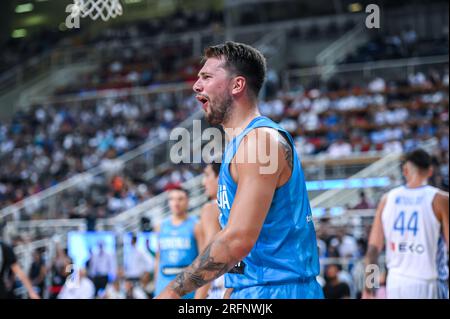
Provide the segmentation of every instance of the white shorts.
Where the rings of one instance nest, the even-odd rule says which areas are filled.
[[[388,273],[386,281],[386,295],[388,299],[438,299],[438,287],[437,280],[429,280],[419,279],[391,273]]]

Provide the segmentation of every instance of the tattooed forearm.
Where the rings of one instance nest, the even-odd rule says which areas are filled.
[[[285,160],[286,160],[288,164],[290,169],[292,170],[293,163],[292,152],[292,148],[291,146],[281,134],[280,135],[279,143],[282,145],[285,155]]]
[[[232,268],[236,262],[227,252],[229,250],[227,244],[219,240],[216,240],[206,247],[202,254],[193,262],[193,264],[186,269],[180,274],[176,278],[169,287],[179,295],[182,296],[198,288],[219,277]]]

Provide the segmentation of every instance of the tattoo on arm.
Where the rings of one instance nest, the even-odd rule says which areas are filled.
[[[281,137],[279,140],[279,142],[282,146],[285,153],[285,159],[287,162],[289,166],[290,170],[292,170],[293,164],[293,159],[292,148],[288,141],[286,141],[285,137],[280,133],[279,133]]]
[[[224,256],[225,262],[216,260],[219,259],[211,253],[212,247],[215,252],[220,250],[225,252],[229,251],[227,244],[219,240],[216,240],[207,246],[202,254],[194,261],[192,265],[187,268],[175,278],[171,285],[171,289],[181,296],[182,296],[194,290],[221,276],[233,267],[236,262],[231,256]],[[223,256],[223,253],[219,254]]]

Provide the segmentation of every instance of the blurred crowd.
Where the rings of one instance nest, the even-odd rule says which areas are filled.
[[[435,155],[436,185],[448,190],[448,85],[449,77],[448,68],[440,73],[432,69],[426,73],[418,72],[411,74],[408,78],[395,81],[378,77],[373,79],[365,85],[329,81],[326,85],[304,86],[297,85],[288,90],[281,88],[277,75],[269,72],[264,99],[260,101],[260,112],[278,122],[293,135],[297,149],[301,155],[325,155],[331,158],[342,158],[373,151],[386,154],[407,152],[432,137],[437,138],[439,146]],[[9,122],[0,122],[0,208],[9,205],[94,167],[113,168],[117,157],[148,141],[167,141],[170,131],[199,107],[192,94],[187,92],[181,99],[172,94],[164,93],[144,102],[133,98],[101,99],[83,103],[75,108],[65,104],[36,105],[27,111],[18,112]],[[102,176],[87,190],[76,190],[78,194],[68,193],[56,217],[84,217],[93,220],[98,217],[107,217],[130,208],[175,184],[191,179],[197,173],[194,166],[169,167],[150,180],[143,179],[144,170],[136,164],[109,176]]]
[[[113,173],[99,176],[88,188],[78,188],[61,196],[56,218],[86,218],[88,231],[96,231],[96,219],[114,216],[164,191],[191,179],[201,172],[193,165],[169,166],[160,170],[150,178],[143,177],[149,168],[137,163],[123,169],[116,169],[118,157],[149,141],[165,143],[173,129],[200,107],[191,92],[181,94],[163,93],[147,97],[102,98],[74,103],[58,102],[34,106],[18,112],[9,121],[0,121],[0,209],[98,166]],[[260,106],[260,112],[278,122],[293,135],[298,152],[303,156],[322,155],[337,159],[375,152],[386,154],[407,152],[434,136],[439,143],[434,155],[434,173],[430,183],[448,191],[449,133],[448,123],[449,93],[449,71],[447,67],[413,71],[407,76],[378,76],[365,83],[340,75],[326,82],[314,81],[307,85],[292,81],[288,89],[282,84],[280,74],[269,68]],[[58,46],[90,46],[102,55],[102,62],[97,69],[79,75],[69,84],[56,90],[55,96],[74,94],[83,97],[104,90],[138,87],[148,88],[170,83],[190,83],[196,79],[200,64],[199,57],[193,57],[194,48],[191,41],[177,40],[148,46],[145,41],[162,35],[204,30],[221,31],[224,18],[221,13],[206,10],[189,12],[178,9],[173,15],[136,23],[105,28],[94,36],[73,30],[71,34],[45,31],[23,39],[11,39],[0,46],[0,74],[14,66]],[[131,264],[146,265],[132,271],[127,261],[122,267],[116,255],[111,255],[99,247],[80,269],[75,269],[67,251],[59,247],[52,261],[45,259],[49,252],[38,250],[33,253],[33,261],[27,272],[36,292],[51,299],[64,298],[146,299],[153,297],[153,251],[133,251]],[[366,251],[368,230],[331,225],[330,220],[322,219],[317,231],[321,269],[320,282],[327,298],[359,298],[363,287],[364,273],[361,260]],[[429,39],[420,38],[410,26],[399,33],[375,37],[344,59],[342,63],[367,62],[380,60],[448,54],[448,31]],[[312,25],[308,28],[292,27],[287,36],[289,40],[335,39],[356,26],[351,20],[338,25],[332,21],[326,26]],[[372,209],[376,205],[361,192],[359,203],[346,209]],[[241,15],[241,25],[260,22],[252,10]],[[46,206],[27,216],[31,219],[48,218]],[[21,286],[13,274],[9,274],[7,282],[11,291]],[[29,241],[19,237],[13,239],[13,246]],[[383,288],[377,291],[379,299],[383,297]],[[48,233],[32,239],[48,237]]]
[[[142,250],[132,245],[123,266],[118,267],[117,256],[103,249],[101,242],[98,249],[91,253],[85,265],[77,266],[69,256],[67,250],[57,246],[55,255],[51,260],[47,260],[46,250],[34,250],[33,259],[30,267],[26,271],[34,290],[41,298],[52,299],[148,299],[153,298],[154,284],[153,276],[154,272],[154,252]],[[23,299],[23,285],[12,272],[7,272],[6,288],[10,299]]]
[[[41,250],[34,251],[31,265],[26,271],[35,291],[41,298],[56,299],[148,299],[154,297],[154,259],[155,253],[148,244],[145,248],[138,248],[133,241],[129,251],[122,264],[116,253],[105,249],[102,242],[98,242],[98,247],[91,248],[89,257],[84,265],[75,266],[74,261],[69,257],[67,249],[62,249],[58,244],[54,257],[48,261],[48,252]],[[367,249],[367,240],[370,229],[369,225],[351,226],[334,224],[328,217],[317,221],[317,236],[321,268],[318,280],[324,290],[325,298],[330,299],[350,298],[355,299],[361,298],[364,279],[364,269],[362,261]],[[22,298],[22,283],[11,273],[8,278],[9,298]],[[377,298],[383,298],[384,272],[382,271],[380,287],[377,291]],[[362,206],[366,207],[374,207],[365,201]],[[352,208],[360,209],[361,203]]]
[[[449,42],[448,31],[448,27],[443,26],[441,34],[435,34],[431,37],[419,37],[412,26],[406,26],[402,32],[391,34],[382,33],[375,36],[368,42],[346,57],[341,63],[360,63],[381,60],[385,60],[423,56],[428,56],[447,55]]]
[[[407,152],[417,147],[420,143],[435,137],[438,143],[438,147],[435,153],[435,168],[442,177],[440,186],[448,190],[448,173],[449,143],[448,116],[449,98],[448,93],[449,75],[448,67],[440,73],[434,69],[424,72],[411,73],[407,79],[392,80],[376,77],[367,83],[352,84],[343,82],[343,77],[338,81],[332,79],[324,85],[305,86],[297,85],[288,90],[274,90],[260,105],[261,113],[276,120],[293,135],[298,152],[303,155],[326,155],[332,158],[341,158],[374,151],[386,154]]]
[[[362,260],[366,252],[368,233],[360,237],[355,236],[349,228],[344,226],[333,227],[323,220],[317,232],[319,251],[319,258],[321,266],[321,273],[319,277],[319,282],[322,286],[324,290],[325,299],[337,299],[348,298],[357,299],[361,298],[364,278],[364,274]]]
[[[206,29],[219,30],[223,23],[223,17],[221,12],[207,9],[189,11],[182,9],[178,9],[170,15],[138,22],[112,26],[102,29],[101,32],[94,34],[87,32],[82,32],[84,29],[74,29],[62,31],[48,30],[42,30],[28,37],[22,38],[10,38],[3,43],[0,43],[0,74],[15,66],[19,65],[28,59],[34,58],[57,47],[63,48],[69,45],[76,47],[94,45],[98,48],[107,45],[112,49],[116,48],[117,41],[140,41],[146,38],[153,38],[165,34],[172,34],[183,33],[187,31],[193,32]]]
[[[57,184],[73,176],[98,166],[105,168],[114,166],[114,159],[130,150],[150,141],[157,143],[167,141],[170,131],[189,115],[197,106],[190,94],[179,100],[172,94],[158,94],[152,102],[138,102],[131,98],[106,99],[83,103],[76,106],[62,103],[43,106],[35,106],[26,111],[20,111],[9,121],[0,123],[0,208],[10,205],[42,190]],[[129,191],[137,192],[140,181],[132,178],[137,176],[113,177],[106,179],[110,186],[104,185],[117,197],[130,196]],[[159,192],[166,186],[161,182],[153,187],[153,185],[141,186],[139,194]],[[162,172],[167,175],[172,172]]]
[[[55,95],[77,94],[82,96],[88,94],[92,94],[101,90],[131,88],[132,87],[154,87],[164,84],[188,82],[195,80],[200,66],[200,62],[198,57],[193,57],[193,48],[191,42],[178,41],[170,44],[148,44],[144,45],[141,40],[136,40],[132,45],[124,47],[121,42],[106,45],[96,44],[96,50],[101,56],[101,62],[97,69],[86,73],[78,74],[72,82],[65,86],[57,89]]]

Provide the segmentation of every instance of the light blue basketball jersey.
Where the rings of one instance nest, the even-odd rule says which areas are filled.
[[[293,150],[293,170],[289,181],[276,190],[268,213],[256,243],[247,257],[230,272],[225,275],[225,287],[239,289],[264,285],[274,285],[298,283],[315,281],[315,277],[319,274],[319,268],[318,251],[314,226],[303,173],[293,140],[289,133],[267,117],[260,116],[252,120],[245,130],[231,141],[226,147],[222,159],[221,169],[219,174],[218,203],[220,210],[219,220],[222,228],[226,227],[236,192],[237,186],[230,175],[229,166],[242,140],[251,130],[261,127],[273,128],[283,133],[288,140]],[[284,298],[302,298],[302,296],[287,296]],[[320,298],[321,291],[314,294]],[[243,210],[240,214],[246,214]]]
[[[177,226],[173,225],[170,217],[166,219],[161,223],[159,235],[158,239],[159,243],[159,251],[160,257],[159,262],[159,266],[155,290],[155,295],[160,294],[164,289],[183,269],[191,264],[197,256],[198,254],[197,242],[194,235],[194,228],[199,218],[190,215],[183,223]],[[193,292],[183,297],[187,299],[193,298],[194,292]]]

